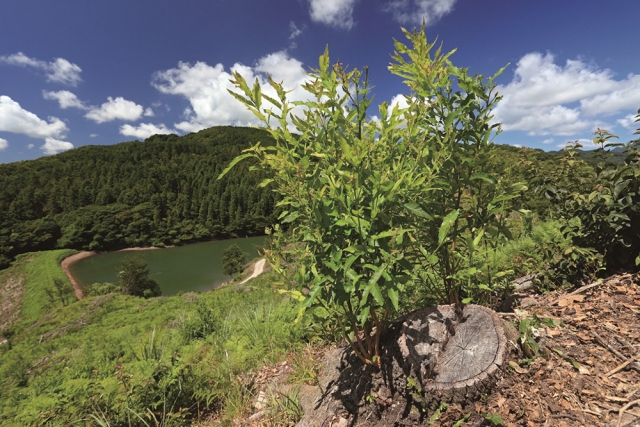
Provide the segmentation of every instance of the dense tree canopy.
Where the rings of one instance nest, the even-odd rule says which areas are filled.
[[[143,142],[135,141],[109,146],[86,146],[60,154],[35,160],[0,165],[0,266],[6,266],[10,258],[20,253],[57,248],[104,250],[135,246],[160,246],[216,238],[264,234],[264,228],[275,221],[275,195],[257,188],[262,177],[247,173],[247,167],[239,168],[219,182],[216,177],[229,161],[252,143],[269,143],[270,135],[259,129],[228,127],[217,127],[180,137],[173,135],[154,135]]]

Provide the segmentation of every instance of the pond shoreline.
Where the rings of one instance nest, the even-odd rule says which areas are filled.
[[[84,298],[84,294],[82,288],[70,272],[70,265],[79,260],[101,253],[96,251],[82,251],[66,258],[61,261],[61,267],[66,275],[74,290],[75,295],[78,300],[82,300]],[[139,247],[127,248],[119,250],[116,252],[135,251],[140,251],[162,249],[176,247],[172,245],[164,248],[156,247]]]
[[[84,251],[67,258],[61,262],[61,266],[74,289],[77,299],[85,298],[84,292],[89,292],[87,287],[90,283],[99,282],[113,282],[117,279],[109,271],[105,274],[101,269],[106,259],[107,264],[111,263],[107,270],[116,269],[114,262],[107,260],[121,259],[126,253],[140,251],[150,251],[149,255],[145,255],[149,263],[153,275],[162,275],[153,277],[159,281],[161,287],[169,285],[167,289],[163,288],[163,294],[171,295],[177,292],[183,287],[203,292],[220,286],[229,276],[222,277],[220,262],[224,248],[228,244],[237,243],[247,252],[254,256],[255,247],[264,246],[263,236],[248,237],[227,239],[215,239],[204,242],[195,242],[191,244],[161,247],[135,247],[109,251]],[[182,255],[193,245],[189,257],[175,264],[175,260],[180,260]],[[184,265],[194,262],[195,268],[184,271]],[[95,255],[100,255],[96,260],[76,262]],[[208,244],[214,244],[213,248],[217,248],[222,242],[222,247],[210,252],[212,247]],[[154,260],[162,259],[163,263],[158,267]],[[158,249],[173,249],[168,252],[158,251]],[[181,271],[180,275],[176,277],[176,271]],[[198,269],[206,271],[201,274]]]
[[[97,253],[93,251],[84,251],[70,256],[66,258],[61,261],[61,266],[63,270],[71,284],[74,290],[76,298],[81,301],[84,297],[82,289],[70,272],[69,267],[71,264],[81,259],[84,259]]]

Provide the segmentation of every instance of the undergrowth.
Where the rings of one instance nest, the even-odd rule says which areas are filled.
[[[238,375],[260,368],[263,364],[280,362],[305,347],[309,329],[302,323],[293,324],[298,311],[294,302],[276,291],[273,278],[266,275],[254,280],[250,291],[238,291],[232,286],[201,294],[188,293],[180,296],[145,299],[117,294],[90,297],[66,306],[48,307],[42,290],[53,278],[63,274],[59,266],[62,250],[22,255],[33,259],[24,267],[26,290],[21,322],[16,325],[12,348],[0,345],[0,426],[42,425],[167,426],[188,424],[214,415],[223,425],[235,418],[247,414],[254,391],[237,380]]]

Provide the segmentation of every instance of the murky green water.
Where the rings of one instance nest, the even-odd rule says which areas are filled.
[[[257,256],[256,246],[261,246],[266,242],[265,237],[252,237],[191,244],[173,248],[139,251],[123,251],[103,253],[79,260],[70,266],[70,272],[83,288],[97,282],[118,282],[117,272],[123,257],[141,254],[147,261],[150,271],[150,277],[158,282],[162,291],[162,296],[174,295],[181,291],[205,291],[217,286],[231,278],[222,272],[221,261],[224,250],[233,244],[237,244],[247,254],[247,259],[251,260]]]

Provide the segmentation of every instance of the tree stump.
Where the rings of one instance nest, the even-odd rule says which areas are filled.
[[[421,389],[416,391],[424,397],[424,403],[429,407],[434,407],[443,402],[456,403],[472,400],[489,391],[495,385],[505,357],[507,340],[500,320],[492,310],[476,305],[459,306],[453,305],[442,305],[421,310],[412,314],[405,319],[398,342],[405,364],[404,371],[410,373]]]

